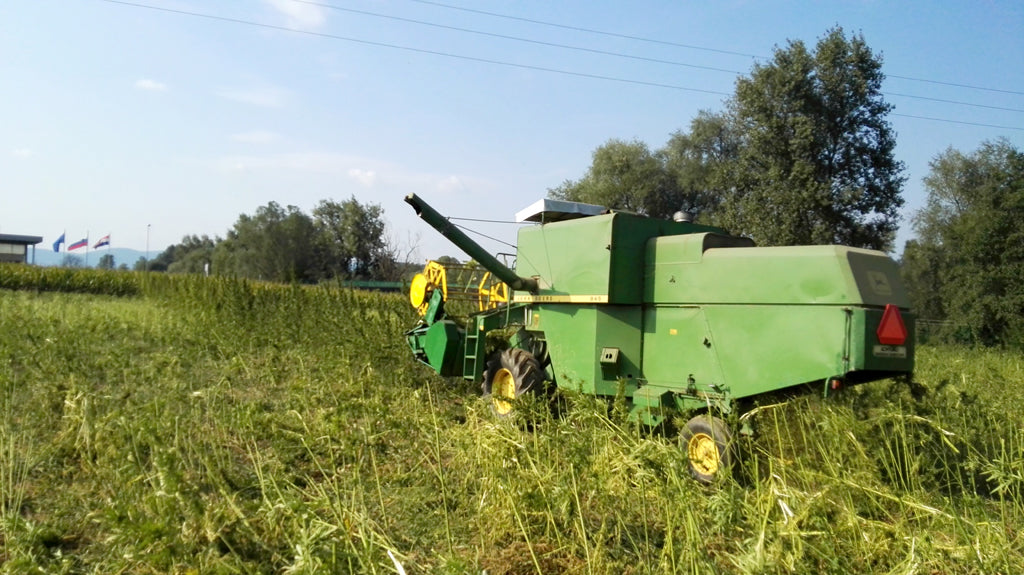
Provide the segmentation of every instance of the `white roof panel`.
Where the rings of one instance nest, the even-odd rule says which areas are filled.
[[[608,212],[606,207],[596,205],[545,198],[537,201],[515,214],[515,221],[519,223],[524,222],[537,222],[546,223],[597,215]]]

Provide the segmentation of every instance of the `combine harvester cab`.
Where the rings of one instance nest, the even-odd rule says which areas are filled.
[[[681,432],[695,477],[710,482],[729,461],[731,432],[723,419],[734,412],[738,401],[797,386],[815,385],[826,395],[839,387],[912,373],[914,360],[913,319],[896,263],[883,252],[839,246],[755,247],[751,240],[698,224],[654,219],[578,203],[543,200],[517,214],[517,220],[538,222],[519,231],[515,272],[501,264],[415,195],[406,198],[419,215],[509,287],[504,299],[488,297],[496,288],[480,284],[478,310],[460,319],[445,312],[444,286],[422,273],[414,283],[412,298],[424,318],[407,336],[415,356],[442,374],[480,381],[499,415],[509,414],[517,397],[540,388],[543,382],[609,398],[623,392],[630,402],[634,419],[656,426],[675,413],[694,415]],[[488,352],[487,335],[507,335],[507,348]]]

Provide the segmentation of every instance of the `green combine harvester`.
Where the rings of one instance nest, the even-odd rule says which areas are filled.
[[[731,431],[726,422],[748,398],[797,386],[816,385],[826,395],[848,385],[911,374],[914,363],[913,319],[896,263],[883,252],[839,246],[755,247],[751,239],[728,235],[725,230],[684,221],[660,220],[573,202],[542,200],[516,215],[518,221],[538,223],[520,228],[514,271],[486,251],[414,194],[405,198],[421,218],[473,258],[486,272],[459,284],[451,279],[466,273],[431,261],[411,284],[410,299],[421,315],[420,323],[406,334],[414,356],[441,374],[480,382],[497,415],[509,415],[517,398],[552,385],[610,398],[624,394],[636,420],[655,427],[674,414],[693,416],[680,432],[695,478],[708,482],[730,463]],[[445,303],[475,298],[473,309],[465,314],[448,313]]]

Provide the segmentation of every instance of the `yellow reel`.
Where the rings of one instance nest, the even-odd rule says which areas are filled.
[[[484,274],[478,287],[478,307],[479,311],[484,311],[488,309],[493,309],[502,304],[508,303],[508,285],[493,276],[489,271]]]
[[[431,295],[435,289],[441,288],[443,299],[447,300],[447,275],[444,266],[434,261],[428,261],[422,273],[416,274],[410,285],[410,302],[421,316],[426,314]]]
[[[440,288],[443,302],[456,301],[476,307],[476,311],[483,311],[496,308],[509,302],[508,286],[491,273],[476,265],[453,264],[445,265],[435,261],[428,261],[422,273],[416,274],[410,285],[409,298],[412,305],[422,317],[426,315],[434,291]],[[472,308],[457,307],[447,311],[453,313],[471,313]]]

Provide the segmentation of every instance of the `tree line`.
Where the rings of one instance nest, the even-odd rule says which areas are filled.
[[[345,201],[321,200],[308,215],[295,206],[283,207],[276,202],[259,207],[253,215],[242,213],[224,238],[190,235],[183,238],[181,242],[170,246],[151,261],[139,260],[134,267],[138,270],[177,273],[211,273],[271,281],[311,283],[330,280],[399,280],[408,272],[409,264],[405,263],[398,245],[387,234],[382,208],[376,204],[362,204],[353,197]]]

